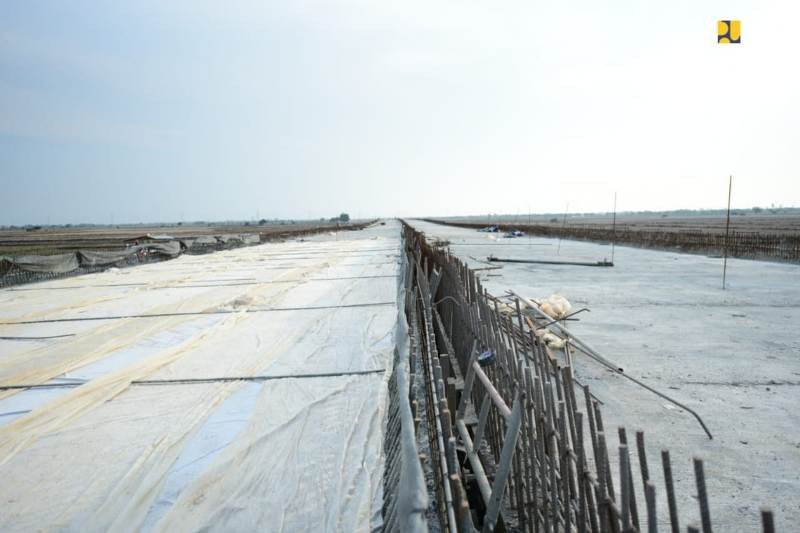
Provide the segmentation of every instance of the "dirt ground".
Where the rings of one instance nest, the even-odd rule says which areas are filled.
[[[670,449],[683,526],[699,519],[691,457],[704,459],[713,522],[716,531],[760,532],[759,507],[766,504],[775,510],[777,531],[795,531],[800,520],[800,361],[800,265],[732,259],[728,261],[728,287],[721,290],[722,261],[711,257],[616,246],[614,268],[502,263],[490,263],[503,268],[479,271],[483,284],[492,294],[503,295],[508,289],[539,300],[555,293],[564,295],[575,308],[589,307],[569,329],[627,372],[699,412],[715,438],[710,441],[696,421],[685,411],[622,378],[589,359],[579,356],[575,360],[576,375],[606,404],[602,407],[611,449],[617,448],[616,427],[625,425],[630,440],[635,430],[644,430],[650,469],[662,488],[660,449]],[[450,241],[450,250],[474,268],[487,268],[486,256],[526,259],[597,261],[610,257],[610,245],[543,238],[505,239],[473,230],[415,221],[411,223],[430,237]],[[668,528],[665,494],[658,494],[660,529]]]

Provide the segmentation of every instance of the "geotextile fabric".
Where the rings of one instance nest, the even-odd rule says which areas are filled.
[[[56,530],[221,531],[374,531],[382,526],[384,423],[389,402],[387,385],[397,344],[399,311],[396,306],[355,306],[363,303],[393,301],[397,296],[399,226],[395,224],[352,234],[352,239],[278,243],[204,256],[182,255],[175,260],[43,282],[31,291],[0,290],[0,322],[73,316],[232,310],[225,315],[183,315],[104,322],[0,324],[0,336],[47,336],[66,333],[72,336],[27,343],[0,341],[0,385],[74,383],[74,387],[0,391],[0,512],[0,528],[4,531]],[[274,252],[294,253],[315,252],[316,259],[285,259],[280,270],[262,267]],[[224,376],[283,376],[271,381],[213,380]],[[247,313],[248,308],[285,307],[280,313]],[[91,256],[95,262],[115,260],[115,256]],[[230,281],[247,278],[254,283],[239,286]]]

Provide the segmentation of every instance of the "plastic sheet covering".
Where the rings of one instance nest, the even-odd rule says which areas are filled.
[[[216,250],[220,244],[216,237],[212,236],[201,236],[194,239],[183,241],[188,252],[203,252],[211,250]]]
[[[410,362],[410,341],[405,309],[406,287],[409,280],[406,256],[402,254],[398,290],[398,316],[395,335],[395,363],[393,371],[396,385],[393,397],[390,400],[396,410],[399,424],[397,435],[399,442],[399,452],[388,458],[400,464],[386,464],[389,475],[386,480],[385,513],[389,515],[390,521],[384,525],[384,531],[392,532],[396,531],[420,533],[428,531],[425,514],[428,504],[427,486],[419,459],[419,451],[417,447],[415,425],[410,403],[410,382],[409,378]],[[385,446],[389,449],[395,447],[396,443],[389,443]]]
[[[8,257],[4,260],[9,262],[21,270],[29,272],[40,272],[63,273],[72,271],[78,268],[79,264],[75,253],[68,253],[66,254],[61,254],[41,256],[20,256]]]
[[[238,235],[230,234],[226,234],[217,236],[217,240],[222,243],[226,245],[237,244],[242,242],[242,238]]]
[[[0,287],[25,284],[43,279],[96,271],[105,267],[127,263],[144,263],[174,258],[186,251],[193,253],[202,253],[215,251],[222,247],[230,249],[244,245],[255,245],[260,243],[260,236],[251,235],[226,236],[227,244],[221,247],[216,237],[207,236],[196,239],[175,240],[132,246],[121,250],[105,251],[85,250],[54,256],[0,257]],[[75,261],[79,262],[77,269],[65,266]],[[133,253],[143,251],[134,261]],[[170,239],[166,236],[159,236],[158,239]]]
[[[143,246],[149,250],[149,251],[170,257],[178,256],[181,252],[181,247],[179,241],[169,241],[171,242],[159,243],[150,243]]]
[[[60,530],[103,531],[113,530],[322,531],[366,531],[381,528],[383,461],[383,427],[387,404],[387,383],[396,341],[396,252],[372,252],[399,244],[399,226],[393,224],[352,234],[350,239],[279,243],[238,249],[203,257],[185,256],[169,261],[38,284],[37,291],[0,291],[0,336],[70,334],[74,336],[27,345],[0,340],[0,378],[4,384],[76,381],[79,387],[5,392],[0,395],[0,527],[1,531]],[[234,311],[223,315],[174,315],[143,319],[8,324],[21,319],[49,320],[67,317],[220,310]],[[280,260],[281,269],[268,268],[276,252],[296,253],[314,251],[315,259]],[[225,376],[278,376],[268,381],[187,381]],[[285,308],[281,312],[245,313],[249,308]],[[302,377],[307,374],[336,372],[336,376]],[[244,278],[255,281],[244,286],[234,282]],[[142,379],[163,384],[134,384]],[[389,305],[358,306],[382,301]]]
[[[184,491],[157,527],[158,531],[199,530],[209,524],[222,531],[251,531],[266,527],[271,531],[355,531],[368,529],[374,513],[373,504],[380,493],[382,473],[380,468],[381,424],[385,409],[385,377],[380,374],[333,378],[274,381],[265,385],[249,424],[220,457],[216,464]]]
[[[137,253],[141,247],[136,246],[118,251],[89,251],[83,250],[78,252],[78,258],[80,266],[87,266],[91,267],[98,266],[107,266],[116,264],[124,261]]]

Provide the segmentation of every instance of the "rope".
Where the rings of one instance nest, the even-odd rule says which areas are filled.
[[[192,285],[177,285],[157,286],[149,287],[150,290],[157,289],[184,288],[206,288],[236,286],[254,285],[263,284],[281,284],[297,282],[324,281],[332,281],[358,279],[393,278],[396,275],[369,275],[367,276],[356,276],[324,278],[313,278],[289,280],[279,280],[257,281],[253,278],[234,278],[222,280],[197,280]],[[130,287],[147,286],[147,283],[122,283],[118,284],[106,284],[60,287],[39,287],[17,288],[7,289],[10,291],[31,291],[54,290],[64,290],[113,287]],[[218,283],[224,281],[234,281],[238,283]]]
[[[144,314],[132,315],[121,315],[101,317],[77,317],[54,319],[8,322],[0,322],[0,325],[22,325],[48,323],[112,320],[142,318],[157,318],[177,316],[186,316],[219,315],[241,313],[279,312],[290,311],[301,311],[335,309],[396,305],[395,301],[389,301],[385,302],[379,302],[343,305],[299,307],[228,310],[185,312]]]
[[[37,340],[41,340],[54,339],[74,336],[76,334],[61,334],[63,335],[42,336],[38,337],[34,336],[0,336],[0,340],[20,341]]]
[[[201,378],[187,378],[156,380],[137,380],[131,381],[131,385],[143,386],[162,385],[196,384],[226,382],[243,381],[259,382],[286,379],[302,379],[367,375],[385,372],[384,368],[370,370],[321,373],[278,375],[234,376],[228,376]],[[8,390],[31,389],[70,388],[78,387],[88,382],[87,380],[66,383],[24,384],[0,386],[0,391]]]

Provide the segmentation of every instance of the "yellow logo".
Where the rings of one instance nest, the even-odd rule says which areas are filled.
[[[720,20],[718,23],[718,43],[728,44],[729,43],[741,43],[741,24],[739,20]]]

